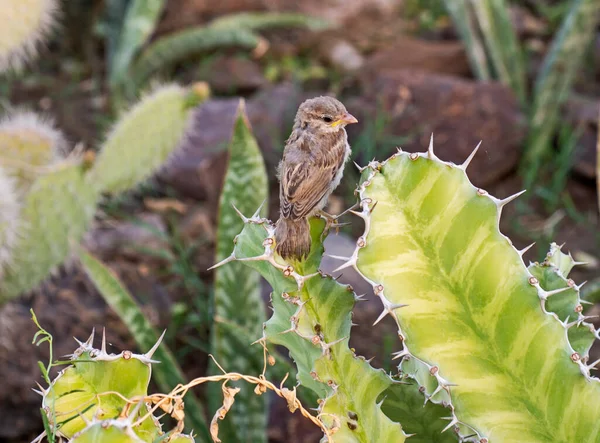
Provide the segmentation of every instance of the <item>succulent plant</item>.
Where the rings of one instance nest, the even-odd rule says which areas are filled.
[[[5,268],[9,263],[12,256],[14,246],[18,239],[18,233],[20,222],[20,206],[13,179],[0,166],[0,277],[1,279]]]
[[[582,314],[577,285],[566,276],[573,263],[553,246],[546,262],[526,267],[522,257],[527,248],[519,251],[499,230],[499,217],[503,207],[521,194],[499,200],[471,184],[465,171],[475,152],[461,165],[445,162],[435,156],[432,143],[426,153],[407,153],[400,151],[384,162],[372,162],[362,170],[362,180],[357,190],[360,210],[353,212],[364,220],[365,228],[351,257],[336,257],[345,260],[339,269],[353,267],[365,277],[384,306],[378,321],[389,314],[396,320],[402,349],[394,355],[400,360],[398,376],[392,377],[376,370],[347,347],[351,324],[350,317],[356,295],[318,270],[323,247],[321,241],[324,222],[312,220],[313,249],[306,261],[289,265],[274,254],[273,224],[259,217],[244,218],[245,228],[236,238],[234,252],[219,265],[238,260],[258,270],[272,285],[273,316],[265,323],[264,340],[287,347],[298,366],[298,382],[321,395],[317,414],[330,431],[325,433],[329,441],[402,441],[407,435],[386,414],[404,424],[421,420],[428,407],[410,417],[394,413],[393,406],[382,411],[380,393],[406,378],[414,380],[425,404],[436,403],[449,409],[443,430],[452,430],[461,441],[484,442],[504,441],[599,442],[600,382],[589,373],[598,362],[588,363],[588,351],[598,333]],[[401,402],[396,395],[397,410]]]

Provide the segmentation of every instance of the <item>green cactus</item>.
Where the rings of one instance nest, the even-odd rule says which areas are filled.
[[[5,0],[0,9],[0,46],[0,72],[13,68],[19,68],[36,54],[37,45],[48,35],[55,22],[58,6],[56,0]]]
[[[79,346],[71,356],[71,365],[61,371],[46,390],[42,388],[39,392],[43,397],[42,407],[49,423],[60,437],[71,438],[86,428],[90,420],[113,420],[119,418],[126,403],[123,398],[146,397],[151,374],[151,363],[157,363],[152,357],[160,342],[156,343],[146,354],[135,354],[130,351],[123,351],[118,354],[108,354],[106,348],[106,339],[103,333],[101,350],[93,347],[94,334],[85,342],[79,342]],[[142,441],[151,441],[163,432],[154,417],[150,416],[132,430]],[[134,408],[130,418],[136,420],[147,412],[147,406]],[[93,435],[97,431],[88,431]]]
[[[120,192],[134,186],[151,175],[177,146],[184,133],[191,108],[208,97],[208,87],[201,83],[188,88],[172,85],[167,85],[157,89],[126,113],[109,136],[92,168],[75,155],[57,163],[63,144],[60,134],[48,126],[41,126],[38,118],[29,114],[19,116],[0,125],[0,146],[4,152],[0,159],[0,165],[21,184],[19,194],[21,210],[19,237],[10,234],[0,236],[1,263],[10,261],[11,265],[0,281],[0,303],[34,288],[67,259],[86,231],[94,215],[102,192]],[[35,172],[33,179],[27,173],[31,171]],[[4,190],[9,189],[5,179]]]
[[[589,343],[599,333],[583,324],[584,318],[577,313],[578,296],[564,306],[554,301],[579,290],[573,283],[564,280],[551,284],[549,275],[543,282],[521,261],[524,250],[518,251],[497,228],[502,207],[519,195],[500,200],[469,183],[465,170],[472,157],[459,166],[437,159],[431,145],[427,153],[397,153],[383,163],[372,162],[363,171],[363,178],[358,190],[362,210],[356,213],[365,221],[365,234],[359,238],[355,252],[341,268],[353,266],[372,284],[384,307],[381,317],[390,314],[397,322],[404,349],[395,355],[401,359],[400,369],[424,385],[426,399],[439,403],[446,402],[451,411],[448,426],[476,441],[563,442],[599,442],[600,383],[589,374],[594,365],[586,363]],[[576,343],[571,342],[571,330],[583,325],[588,333],[575,332]],[[544,272],[546,268],[556,275],[550,261],[535,272]],[[562,322],[563,309],[573,310],[573,314]]]
[[[184,135],[191,107],[206,98],[206,96],[198,96],[195,89],[189,90],[175,84],[159,87],[144,98],[121,118],[108,136],[96,161],[88,176],[89,183],[101,192],[118,193],[130,188],[148,177],[163,163],[178,144]]]
[[[376,400],[383,391],[395,382],[382,371],[374,369],[365,359],[354,354],[348,346],[351,323],[351,311],[355,303],[356,296],[351,288],[339,284],[331,277],[317,271],[324,250],[320,239],[325,224],[320,220],[313,220],[311,224],[313,247],[307,260],[294,268],[278,262],[274,255],[274,226],[264,219],[255,216],[249,219],[244,218],[245,225],[243,231],[236,237],[234,252],[218,265],[238,260],[258,270],[273,287],[272,300],[274,313],[264,326],[264,338],[275,344],[280,344],[288,348],[298,367],[298,379],[300,383],[316,392],[321,399],[318,409],[319,416],[328,429],[330,441],[349,442],[404,441],[405,437],[399,424],[392,421],[384,414]]]

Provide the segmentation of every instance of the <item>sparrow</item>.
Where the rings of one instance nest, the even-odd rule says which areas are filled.
[[[333,218],[322,211],[330,195],[339,184],[343,175],[344,166],[350,155],[351,151],[345,128],[347,124],[357,123],[357,119],[347,111],[344,105],[334,97],[322,96],[307,100],[301,104],[296,114],[292,131],[284,149],[283,156],[278,168],[278,176],[280,183],[280,217],[276,224],[275,234],[276,252],[284,259],[301,260],[309,254],[311,241],[308,218],[317,215]]]

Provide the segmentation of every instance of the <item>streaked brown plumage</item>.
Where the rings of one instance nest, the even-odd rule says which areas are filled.
[[[308,221],[308,217],[318,214],[325,205],[330,194],[339,184],[343,174],[344,165],[349,157],[350,150],[345,129],[345,125],[358,122],[346,109],[342,103],[331,97],[322,96],[308,100],[301,104],[297,112],[292,132],[286,143],[282,161],[279,166],[280,190],[280,215],[275,232],[276,250],[283,258],[301,259],[309,253],[311,244]]]

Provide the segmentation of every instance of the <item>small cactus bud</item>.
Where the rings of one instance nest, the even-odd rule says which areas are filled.
[[[538,279],[532,276],[533,277],[529,277],[528,281],[530,285],[532,285],[533,286],[538,284],[539,283]]]
[[[418,159],[419,157],[418,153],[413,153],[409,154],[409,156],[410,160],[414,161]]]
[[[433,366],[429,369],[430,375],[434,376],[438,373],[439,369],[437,366]]]
[[[575,352],[570,356],[573,362],[579,362],[581,358],[579,353]]]
[[[274,366],[276,362],[275,358],[271,355],[269,355],[267,359],[268,363],[270,366]]]
[[[131,359],[132,355],[132,352],[127,350],[126,350],[122,352],[124,361],[125,360],[127,360]]]

